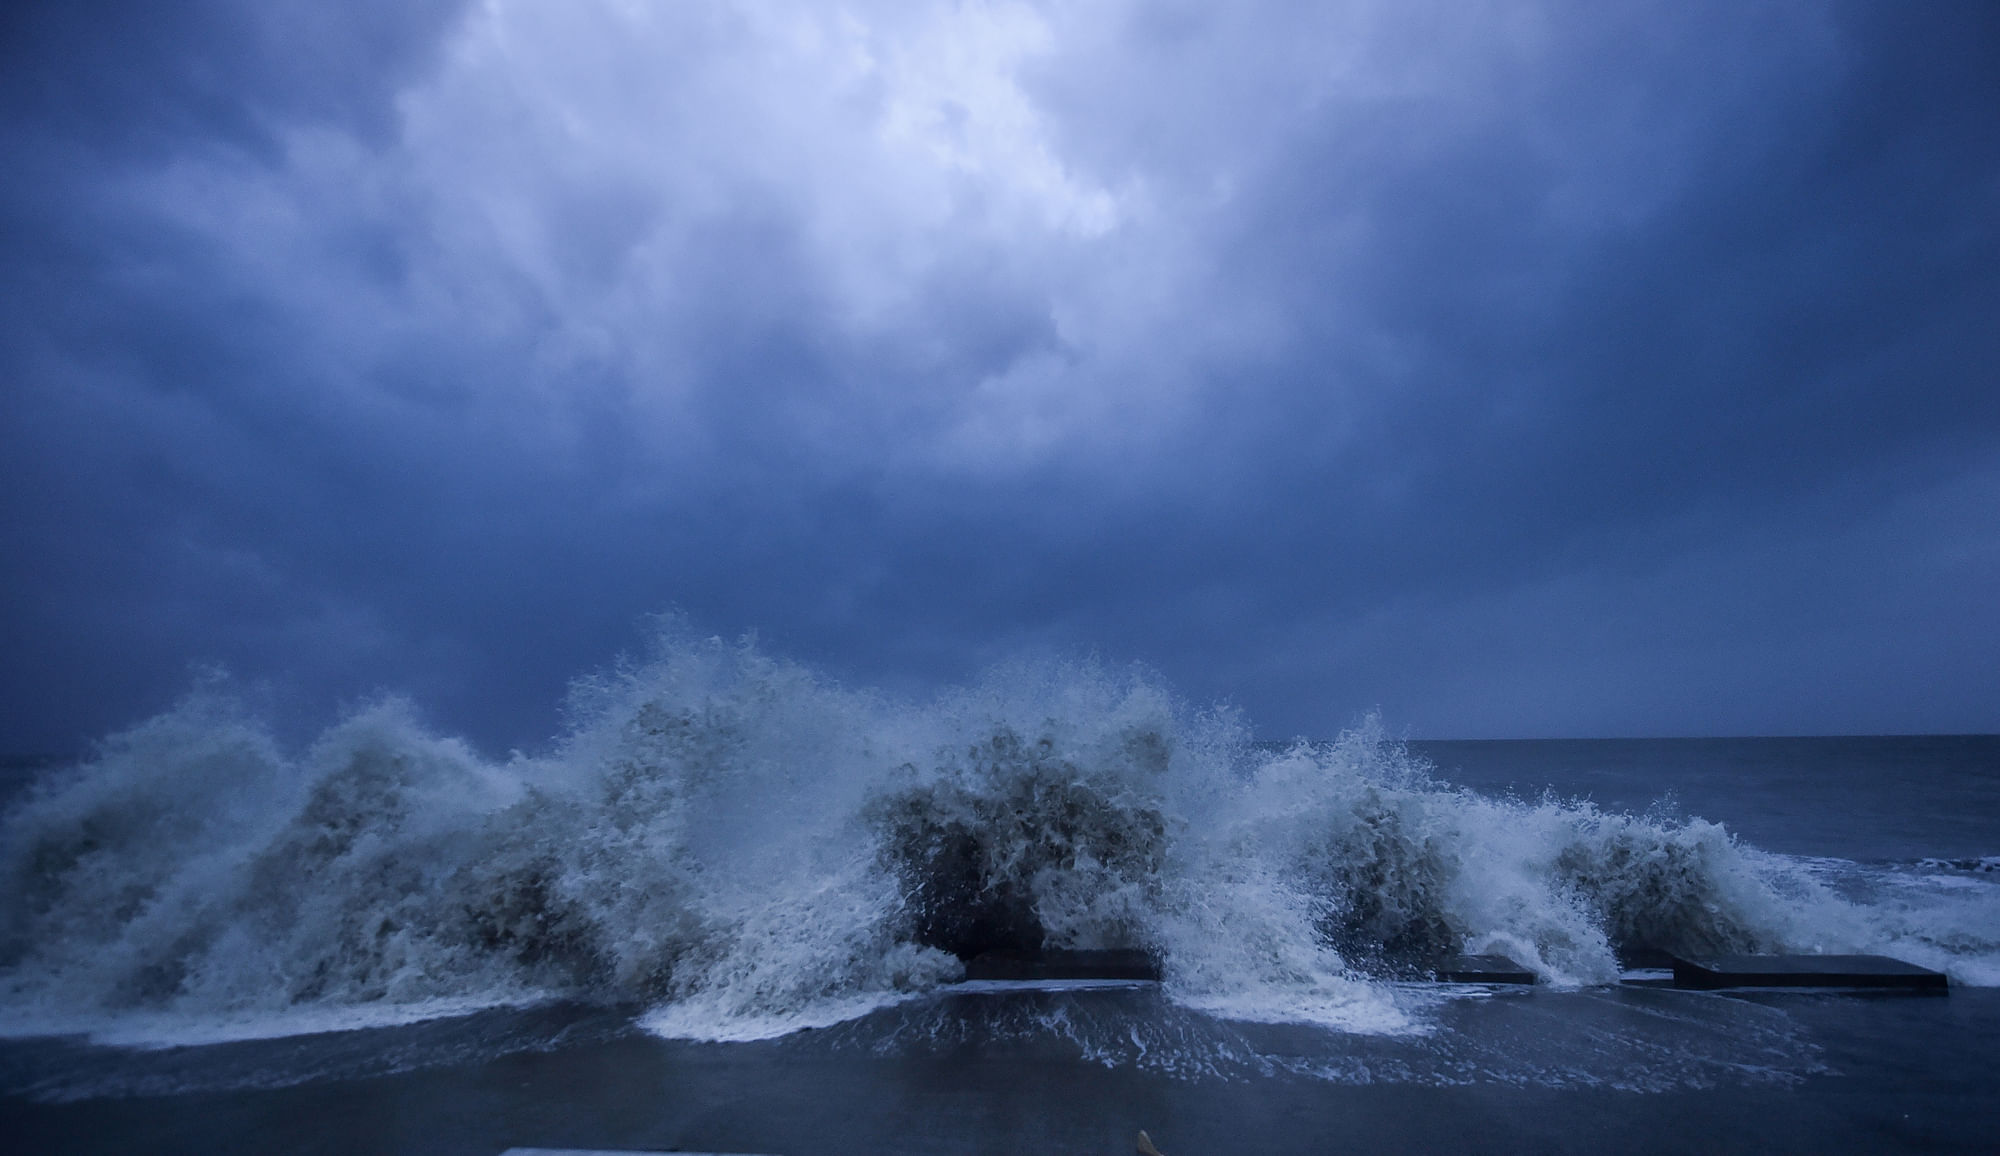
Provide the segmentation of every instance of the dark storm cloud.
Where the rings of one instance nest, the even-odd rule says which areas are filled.
[[[750,629],[845,676],[914,689],[1024,648],[1093,648],[1154,663],[1194,697],[1232,697],[1273,733],[1328,732],[1370,705],[1427,734],[1990,728],[1999,623],[1977,596],[1995,555],[2000,185],[1995,19],[1983,6],[1388,6],[1327,13],[1284,5],[819,9],[446,5],[29,6],[8,18],[5,318],[6,719],[11,746],[63,746],[166,701],[193,660],[219,660],[320,703],[388,684],[491,744],[538,741],[566,679],[632,644],[639,615],[675,604],[715,630]]]
[[[26,0],[0,15],[0,92],[4,92],[10,133],[32,133],[130,158],[158,159],[192,143],[214,141],[267,153],[278,147],[275,134],[285,124],[308,118],[373,136],[392,131],[394,92],[429,62],[439,32],[461,3],[432,0],[393,3],[374,0],[331,6],[296,0],[203,0],[166,6],[134,0],[80,0],[71,4]]]

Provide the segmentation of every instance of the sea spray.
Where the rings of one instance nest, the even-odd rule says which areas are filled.
[[[1559,987],[1609,982],[1627,950],[1870,950],[1894,943],[1973,982],[1992,982],[1989,883],[1970,900],[1847,895],[1807,862],[1755,851],[1704,819],[1610,813],[1578,801],[1495,799],[1452,787],[1370,721],[1330,743],[1261,747],[1230,711],[1189,709],[1148,673],[1089,663],[1014,664],[923,704],[843,687],[758,648],[665,629],[649,654],[577,683],[565,732],[542,754],[496,762],[424,727],[411,705],[391,699],[360,707],[296,755],[215,687],[104,743],[87,763],[45,778],[0,824],[0,1007],[8,1033],[128,1031],[141,1022],[203,1036],[406,1019],[447,1010],[564,998],[643,1007],[646,1025],[667,1035],[744,1040],[830,1024],[930,991],[962,975],[962,958],[998,948],[1132,948],[1158,959],[1167,997],[1187,1008],[1238,1020],[1313,1023],[1352,1032],[1423,1033],[1429,997],[1406,985],[1455,951],[1504,950]]]

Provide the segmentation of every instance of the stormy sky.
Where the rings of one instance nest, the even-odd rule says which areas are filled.
[[[916,694],[1022,653],[1149,664],[1194,702],[1231,701],[1264,736],[1328,735],[1370,709],[1414,737],[2000,731],[2000,6],[1949,2],[1007,2],[207,0],[178,4],[27,1],[0,14],[0,751],[64,751],[167,706],[211,664],[310,715],[389,689],[488,749],[541,744],[555,729],[566,682],[643,642],[645,615],[667,610],[856,683]]]

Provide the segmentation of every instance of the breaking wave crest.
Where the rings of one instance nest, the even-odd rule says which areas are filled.
[[[650,654],[576,686],[568,729],[546,754],[494,762],[423,727],[407,704],[389,699],[358,710],[295,755],[225,694],[211,689],[102,744],[94,759],[46,779],[8,812],[0,829],[0,1003],[9,1035],[75,1032],[262,1034],[560,998],[644,1005],[653,1031],[703,1039],[755,1039],[840,1021],[958,979],[964,958],[995,948],[1143,949],[1159,961],[1170,999],[1232,1020],[1315,1023],[1356,1032],[1424,1032],[1426,997],[1388,981],[1422,975],[1454,951],[1503,951],[1562,987],[1611,982],[1630,951],[1889,950],[1978,984],[1996,982],[1993,897],[1944,903],[1845,893],[1810,862],[1758,852],[1703,819],[1609,813],[1578,801],[1494,799],[1451,787],[1371,722],[1327,744],[1262,747],[1230,712],[1189,710],[1149,675],[1088,664],[1008,667],[923,705],[844,688],[746,643],[701,640],[666,630]]]

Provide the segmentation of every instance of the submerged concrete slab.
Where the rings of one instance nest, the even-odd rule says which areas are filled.
[[[1533,985],[1537,980],[1533,972],[1505,956],[1494,954],[1458,955],[1450,958],[1437,968],[1436,977],[1440,982]]]
[[[1032,952],[998,951],[984,953],[966,961],[966,979],[973,981],[1134,980],[1158,981],[1161,977],[1159,967],[1153,958],[1143,950],[1049,950]]]
[[[1727,955],[1673,960],[1674,986],[1702,990],[1753,987],[1831,987],[1943,992],[1949,989],[1946,975],[1889,957],[1870,955]]]

